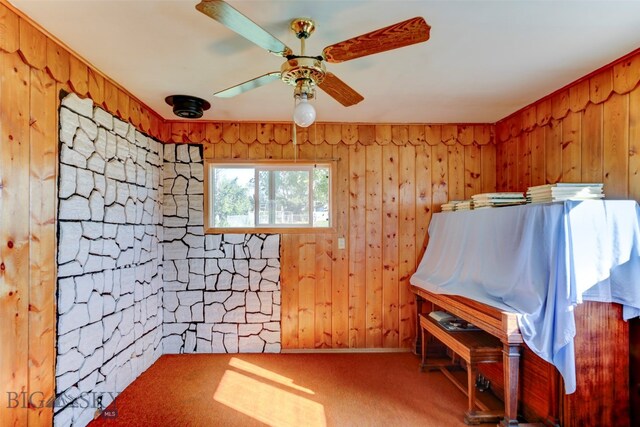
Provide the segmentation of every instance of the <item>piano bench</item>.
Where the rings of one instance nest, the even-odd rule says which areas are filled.
[[[503,346],[499,339],[483,331],[465,331],[455,332],[446,330],[435,320],[428,316],[419,314],[422,339],[422,358],[420,367],[422,371],[428,368],[437,368],[468,396],[468,410],[465,414],[464,420],[466,424],[477,424],[498,421],[504,417],[504,411],[491,410],[476,399],[475,384],[478,371],[477,364],[503,361]],[[466,390],[449,370],[447,366],[440,364],[429,364],[426,360],[428,337],[433,336],[447,347],[456,355],[467,363],[467,385]],[[481,410],[476,410],[476,406],[480,407]]]

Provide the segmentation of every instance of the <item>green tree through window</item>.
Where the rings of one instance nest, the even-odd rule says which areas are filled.
[[[248,184],[240,185],[238,177],[228,177],[229,172],[222,169],[216,169],[214,181],[214,194],[213,198],[215,205],[214,214],[214,223],[216,227],[230,227],[235,225],[248,226],[252,226],[254,222],[250,221],[253,216],[254,199],[253,192],[253,183],[251,179]],[[243,221],[242,217],[245,217]]]

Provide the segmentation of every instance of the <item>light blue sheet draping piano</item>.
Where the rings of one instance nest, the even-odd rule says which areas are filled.
[[[621,303],[624,321],[640,315],[640,208],[635,201],[599,200],[595,201],[574,201],[433,214],[429,230],[430,240],[424,256],[411,280],[411,284],[434,293],[463,296],[517,314],[522,337],[529,348],[545,360],[555,365],[564,379],[566,393],[573,393],[576,388],[575,358],[573,340],[576,333],[573,308],[584,300]]]

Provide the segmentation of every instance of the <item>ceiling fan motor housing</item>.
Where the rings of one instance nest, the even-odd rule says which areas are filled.
[[[326,69],[322,61],[315,57],[294,57],[285,62],[281,68],[281,80],[287,84],[295,87],[300,80],[308,80],[313,86],[320,84],[325,79]]]

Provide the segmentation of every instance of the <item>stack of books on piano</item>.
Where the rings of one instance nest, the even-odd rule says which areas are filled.
[[[456,209],[457,204],[461,202],[456,200],[452,200],[442,205],[441,206],[441,210],[442,212],[446,212],[455,211]]]
[[[456,211],[469,210],[473,209],[474,208],[472,200],[463,200],[456,204]]]
[[[467,210],[473,209],[473,204],[471,200],[463,200],[461,201],[457,200],[453,200],[441,205],[441,211],[444,212],[456,211]]]
[[[474,208],[497,207],[516,205],[523,204],[527,201],[523,194],[518,192],[500,192],[498,193],[485,193],[474,195],[472,197]]]
[[[530,203],[544,203],[571,200],[595,200],[604,198],[603,187],[603,183],[556,183],[529,187],[527,191],[527,201]]]

